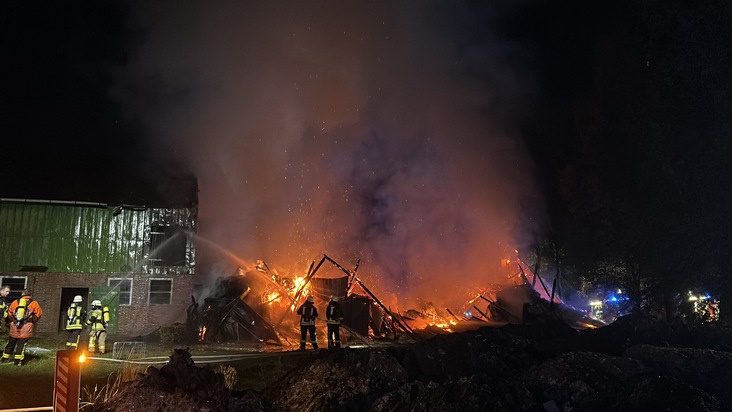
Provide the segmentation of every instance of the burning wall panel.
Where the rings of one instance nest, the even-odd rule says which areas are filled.
[[[330,296],[337,296],[340,298],[346,297],[348,286],[348,276],[343,276],[341,277],[334,278],[314,277],[311,281],[311,293],[317,298],[327,302],[330,298]]]
[[[343,324],[362,336],[369,336],[370,315],[371,301],[367,297],[361,296],[352,296],[342,302],[342,304],[344,315]]]

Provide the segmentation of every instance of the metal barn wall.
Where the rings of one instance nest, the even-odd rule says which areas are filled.
[[[174,268],[168,267],[162,268],[149,265],[146,258],[149,253],[151,225],[165,225],[181,227],[195,232],[196,209],[164,209],[137,207],[123,208],[94,203],[35,201],[0,199],[0,272],[17,272],[24,266],[47,267],[48,272],[105,273],[133,272],[138,273],[174,272],[179,273],[194,273],[195,249],[191,240],[186,243],[186,265]]]

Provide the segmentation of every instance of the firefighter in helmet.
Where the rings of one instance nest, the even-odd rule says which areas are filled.
[[[107,335],[106,328],[110,319],[109,311],[108,307],[102,307],[102,304],[100,300],[93,300],[91,303],[91,310],[86,324],[91,328],[89,337],[88,350],[89,353],[93,353],[98,352],[104,355],[105,351],[106,335]]]
[[[340,325],[343,318],[343,311],[339,301],[339,296],[333,295],[326,309],[328,340],[328,348],[340,348],[341,344],[340,337]]]
[[[10,292],[10,286],[6,285],[0,287],[0,332],[4,331],[3,330],[3,325],[9,326],[8,309],[8,305],[5,301],[5,299]]]
[[[3,362],[8,362],[13,356],[16,365],[22,366],[25,359],[25,350],[29,339],[33,337],[34,325],[42,317],[42,310],[38,302],[34,300],[28,290],[23,290],[20,298],[12,302],[8,310],[8,316],[10,319],[9,340],[4,350],[1,360]]]
[[[83,300],[82,296],[76,295],[73,300],[66,313],[67,317],[65,329],[67,332],[67,340],[66,345],[68,349],[78,349],[81,334],[87,314],[85,309],[82,304]]]
[[[318,316],[318,312],[314,305],[314,297],[309,295],[305,302],[297,309],[297,314],[301,316],[300,323],[301,337],[300,346],[300,350],[305,350],[306,344],[306,338],[309,331],[310,334],[311,343],[314,350],[318,351],[318,345],[316,337],[316,332],[315,321]]]

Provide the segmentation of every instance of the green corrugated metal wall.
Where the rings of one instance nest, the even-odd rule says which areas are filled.
[[[14,202],[1,202],[0,207],[0,271],[7,272],[18,271],[21,266],[47,266],[49,272],[112,273],[119,273],[123,266],[135,267],[143,259],[146,236],[145,228],[149,226],[150,210],[124,210],[114,217],[110,209],[105,206],[45,204]]]

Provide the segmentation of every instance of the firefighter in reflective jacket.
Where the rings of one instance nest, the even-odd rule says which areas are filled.
[[[33,300],[28,290],[23,290],[21,298],[13,301],[8,310],[8,316],[10,317],[9,340],[4,350],[1,361],[8,362],[13,355],[16,365],[22,366],[25,358],[25,350],[29,339],[33,337],[34,325],[42,317],[42,310],[37,301]]]
[[[318,351],[318,345],[316,337],[316,332],[315,321],[318,316],[318,312],[314,305],[314,300],[313,296],[309,296],[305,302],[297,309],[297,314],[301,316],[300,325],[301,335],[300,350],[305,350],[306,344],[306,338],[309,331],[310,335],[311,343],[314,350]]]
[[[6,285],[1,287],[0,288],[0,332],[4,331],[3,330],[3,324],[7,327],[9,326],[8,310],[8,306],[5,300],[6,296],[10,293],[10,286]]]
[[[343,311],[341,305],[340,305],[338,296],[333,295],[326,309],[328,340],[328,348],[340,348],[341,344],[340,337],[340,324],[343,318]]]
[[[68,334],[66,345],[68,349],[78,349],[81,332],[84,326],[84,322],[86,321],[86,311],[82,304],[83,300],[82,296],[76,295],[67,311],[67,319],[65,328]]]
[[[100,300],[94,300],[91,304],[91,310],[86,324],[91,327],[88,346],[88,353],[95,353],[98,349],[98,353],[105,354],[106,332],[106,328],[110,319],[108,306],[103,308]]]

